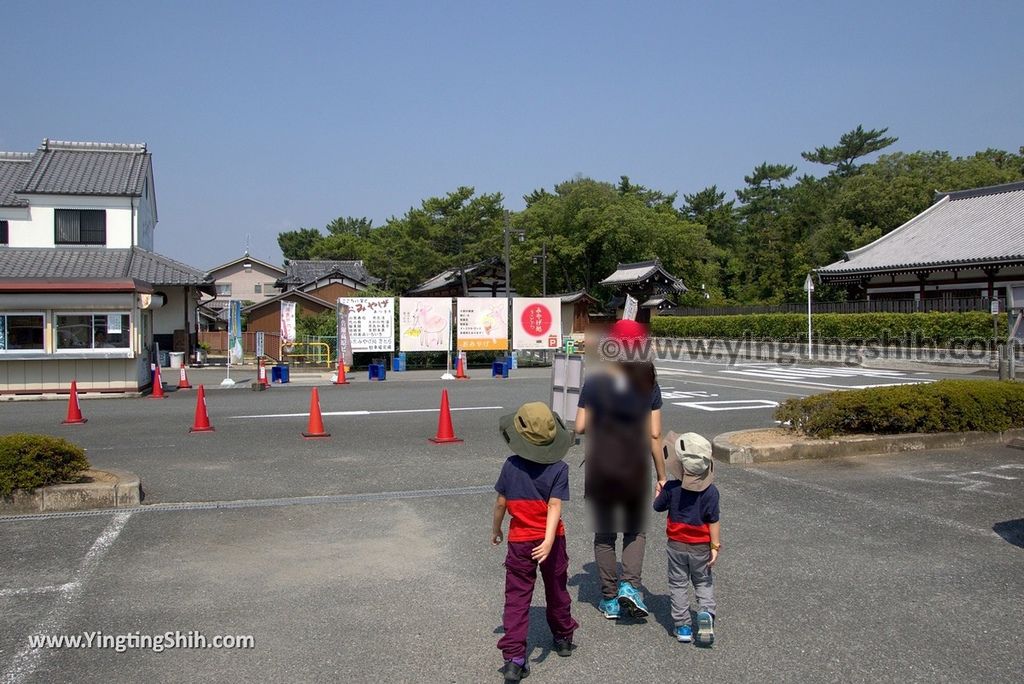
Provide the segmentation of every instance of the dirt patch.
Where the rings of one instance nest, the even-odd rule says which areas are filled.
[[[782,446],[797,443],[813,443],[817,441],[799,434],[791,430],[783,428],[766,428],[768,429],[743,431],[731,437],[730,442],[737,446],[750,446],[754,447],[771,446]]]

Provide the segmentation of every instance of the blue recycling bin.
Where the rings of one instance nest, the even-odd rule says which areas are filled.
[[[506,358],[495,360],[492,364],[492,378],[499,377],[506,379],[509,377],[509,370],[510,364]]]
[[[402,352],[396,357],[392,359],[392,372],[402,372],[407,370],[407,358],[406,353]]]
[[[271,382],[276,383],[287,384],[290,379],[288,366],[279,364],[272,367],[271,370]]]
[[[384,381],[386,378],[386,366],[382,363],[374,363],[368,365],[368,380],[373,381]]]

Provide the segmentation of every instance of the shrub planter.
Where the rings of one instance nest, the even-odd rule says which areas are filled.
[[[101,508],[115,508],[141,505],[141,487],[139,477],[133,473],[117,470],[89,470],[83,473],[81,482],[57,484],[38,488],[32,492],[16,490],[11,495],[0,497],[0,515],[83,510]]]
[[[866,455],[875,455],[932,449],[944,449],[978,445],[1006,444],[1013,440],[1024,438],[1024,429],[1013,429],[1002,432],[959,432],[876,435],[846,435],[823,439],[807,437],[782,428],[743,430],[719,434],[713,441],[713,458],[728,463],[745,464]]]

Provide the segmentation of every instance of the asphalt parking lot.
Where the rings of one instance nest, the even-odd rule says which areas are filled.
[[[215,433],[189,435],[195,394],[177,391],[165,400],[85,400],[86,426],[62,427],[63,403],[21,402],[0,404],[0,429],[66,434],[87,447],[95,466],[130,469],[142,476],[146,508],[137,511],[0,521],[0,682],[98,681],[499,681],[497,642],[503,591],[502,551],[487,544],[492,485],[504,454],[496,432],[497,417],[525,401],[546,399],[550,382],[543,372],[523,372],[516,380],[448,383],[460,445],[431,445],[441,382],[401,381],[320,388],[329,440],[303,441],[309,387],[277,387],[267,392],[212,389],[207,396]],[[598,593],[582,496],[581,448],[570,451],[573,499],[565,509],[578,648],[569,660],[552,656],[542,608],[533,608],[530,681],[677,680],[693,676],[722,681],[945,681],[950,680],[1017,681],[1024,666],[1020,643],[1024,603],[1024,452],[1004,447],[745,467],[718,466],[725,546],[716,578],[720,607],[717,645],[708,651],[678,644],[670,637],[662,521],[652,521],[644,579],[654,614],[643,623],[607,622],[595,610]],[[837,374],[835,369],[782,369],[765,364],[738,367],[659,362],[667,428],[709,433],[773,424],[770,402],[842,386],[932,381],[936,373]],[[158,634],[171,631],[254,636],[254,649],[165,651],[29,648],[29,634]]]

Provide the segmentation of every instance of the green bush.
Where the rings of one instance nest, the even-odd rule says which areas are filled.
[[[8,495],[15,490],[31,491],[37,488],[73,479],[90,466],[82,448],[63,439],[49,436],[17,433],[0,437],[0,495]]]
[[[1024,384],[993,380],[945,380],[934,383],[895,386],[833,392],[785,401],[776,411],[776,419],[789,423],[800,432],[815,437],[827,437],[839,434],[883,434],[980,431],[1000,432],[1013,428],[1024,428]]]
[[[811,317],[815,339],[851,341],[862,340],[880,340],[885,343],[903,346],[946,345],[955,340],[991,340],[993,331],[992,317],[985,312],[951,313],[918,313],[815,314]],[[807,317],[802,314],[749,314],[724,316],[654,316],[651,322],[651,333],[657,337],[686,338],[806,340]],[[1006,314],[1000,317],[999,330],[1006,331]]]

